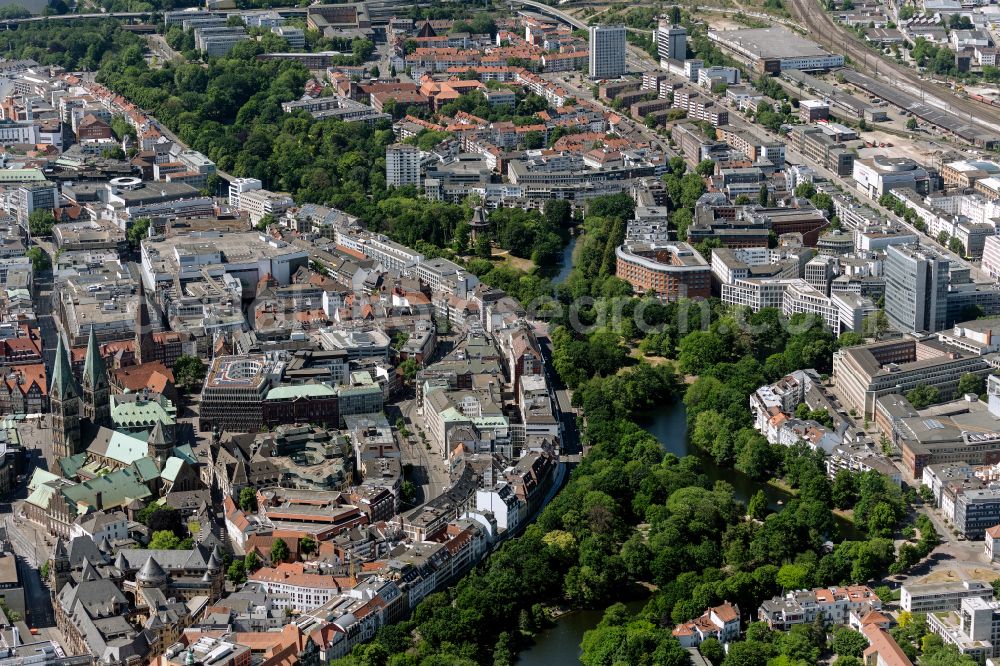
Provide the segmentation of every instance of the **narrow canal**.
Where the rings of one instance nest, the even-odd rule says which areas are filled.
[[[567,279],[573,267],[573,255],[579,236],[578,234],[570,237],[569,241],[563,249],[561,266],[557,274],[553,277],[552,282],[553,286],[559,285]]]

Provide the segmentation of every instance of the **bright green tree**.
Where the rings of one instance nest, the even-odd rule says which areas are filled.
[[[194,392],[201,389],[207,371],[207,367],[203,360],[196,356],[186,354],[182,354],[175,363],[173,370],[177,386],[182,389],[189,392]]]
[[[129,228],[126,235],[129,245],[136,251],[140,246],[141,240],[148,236],[151,220],[147,217],[143,217],[135,220]]]
[[[278,538],[273,541],[270,551],[270,558],[272,565],[276,565],[289,559],[290,553],[288,546],[283,539]]]
[[[833,631],[833,638],[832,647],[835,653],[840,656],[847,656],[860,657],[867,646],[868,642],[864,635],[847,627],[839,627]]]
[[[230,565],[227,571],[227,576],[228,580],[237,585],[246,582],[246,570],[243,560],[235,559]]]
[[[256,512],[258,507],[257,502],[256,490],[251,487],[245,487],[240,490],[239,499],[239,505],[242,510],[248,513]]]
[[[178,548],[180,544],[180,539],[171,531],[167,530],[155,531],[149,543],[149,548],[153,550],[173,550]]]
[[[51,262],[47,253],[38,246],[32,246],[26,250],[25,255],[32,263],[32,268],[35,273],[46,270],[51,267]]]
[[[723,661],[725,657],[725,652],[720,642],[714,637],[710,636],[701,643],[698,647],[699,652],[715,666],[719,666]]]
[[[983,393],[985,389],[985,381],[983,377],[970,373],[966,373],[960,377],[957,389],[957,393],[961,395],[968,394],[972,394],[979,395]]]
[[[257,569],[260,565],[260,558],[256,551],[252,551],[248,553],[244,559],[244,567],[247,572],[252,572]]]
[[[775,581],[783,588],[787,590],[797,590],[811,587],[810,583],[812,578],[812,574],[808,566],[801,564],[785,564],[779,570]]]
[[[758,490],[750,499],[748,505],[748,515],[757,520],[763,520],[767,513],[768,509],[768,502],[766,494],[762,490]]]
[[[52,211],[48,209],[36,209],[29,214],[29,231],[32,236],[46,237],[51,235],[52,228],[56,222]]]
[[[906,393],[906,397],[915,409],[923,409],[938,402],[940,398],[939,390],[936,387],[921,383]]]

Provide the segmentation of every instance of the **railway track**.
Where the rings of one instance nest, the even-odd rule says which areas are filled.
[[[946,86],[921,79],[913,70],[882,57],[860,42],[859,38],[834,21],[815,0],[789,0],[788,6],[790,11],[807,30],[810,37],[831,51],[842,54],[852,59],[859,70],[913,94],[918,94],[929,104],[977,119],[979,123],[1000,133],[1000,108],[993,108],[959,95]]]

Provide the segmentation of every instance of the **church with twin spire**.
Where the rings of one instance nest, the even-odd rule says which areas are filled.
[[[176,424],[172,418],[157,420],[144,432],[116,429],[112,416],[111,387],[108,370],[92,326],[89,334],[85,358],[79,384],[74,376],[68,350],[60,337],[56,348],[54,368],[49,393],[52,424],[53,449],[57,462],[56,472],[67,478],[84,482],[110,472],[127,472],[133,474],[153,492],[161,495],[170,490],[193,490],[201,486],[197,471],[197,460],[189,444],[178,446],[176,440]],[[159,361],[143,285],[140,279],[138,315],[135,328],[135,358],[137,363]]]

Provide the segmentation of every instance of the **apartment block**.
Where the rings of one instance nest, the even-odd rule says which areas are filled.
[[[813,622],[817,616],[821,616],[828,624],[847,624],[851,611],[862,608],[881,609],[882,602],[872,589],[866,586],[856,586],[820,588],[790,592],[783,596],[764,601],[758,610],[758,619],[767,623],[771,629],[784,631],[797,624],[804,624]]]
[[[386,147],[386,185],[390,187],[420,186],[420,150],[415,146],[397,143]]]
[[[626,31],[624,26],[620,25],[608,26],[595,25],[589,27],[589,76],[594,79],[605,79],[616,78],[623,75],[627,71],[626,64]]]

